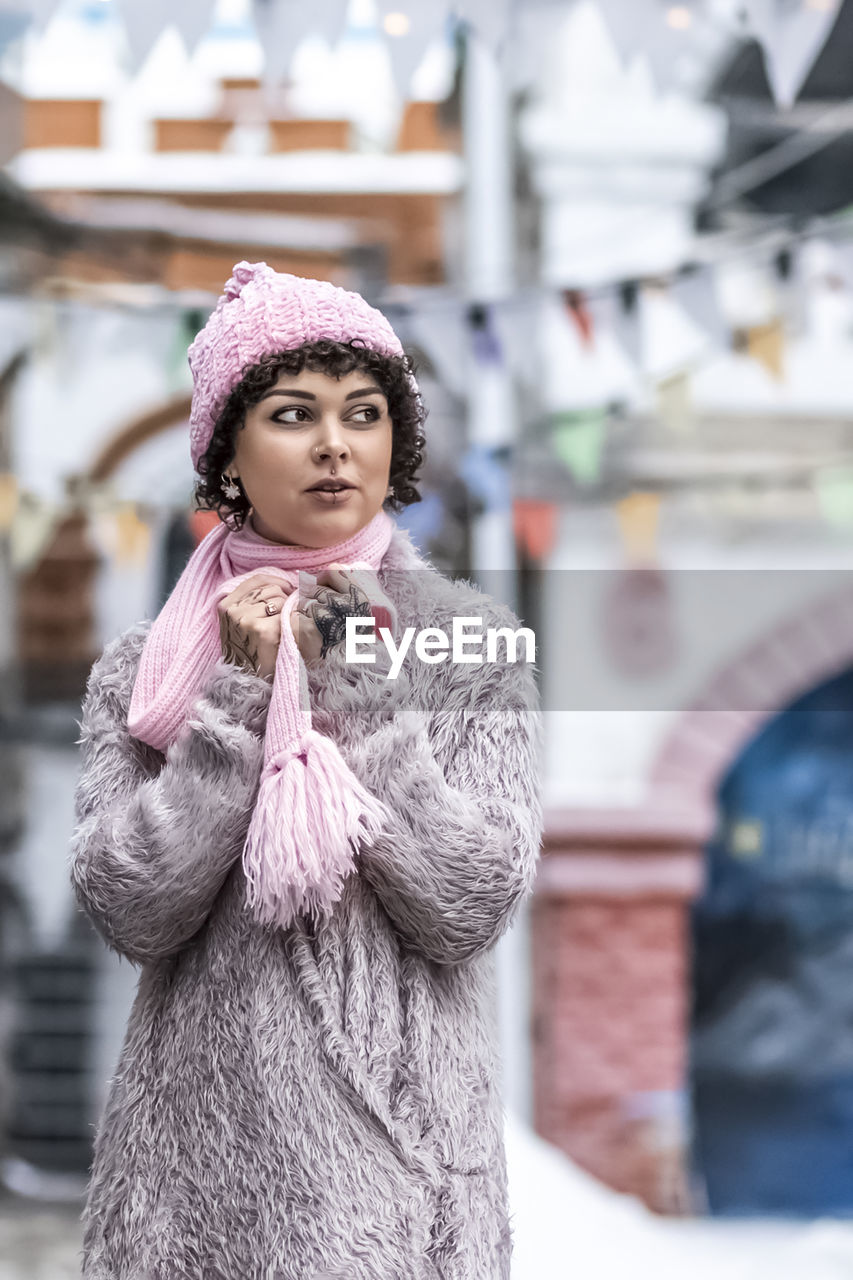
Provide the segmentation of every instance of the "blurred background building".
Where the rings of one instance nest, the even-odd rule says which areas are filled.
[[[0,603],[0,874],[0,990],[4,1180],[14,1191],[85,1175],[92,1128],[120,1047],[137,973],[106,950],[73,906],[65,861],[71,827],[79,702],[91,662],[111,635],[157,610],[211,519],[191,511],[186,348],[241,257],[356,288],[385,310],[417,361],[430,418],[422,500],[399,519],[442,571],[479,578],[535,628],[547,729],[545,845],[534,900],[498,951],[506,1091],[511,1113],[605,1185],[667,1215],[853,1217],[853,1005],[844,965],[853,948],[853,591],[847,575],[853,546],[853,62],[853,0],[458,0],[320,0],[304,9],[273,0],[203,0],[178,7],[153,0],[6,0],[0,9]]]

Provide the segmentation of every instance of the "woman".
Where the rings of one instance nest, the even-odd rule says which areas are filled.
[[[191,441],[201,503],[218,509],[222,522],[201,542],[156,621],[138,624],[109,644],[90,675],[81,724],[82,760],[70,870],[78,900],[108,944],[142,970],[120,1057],[96,1135],[84,1224],[83,1275],[90,1280],[308,1280],[312,1277],[502,1279],[508,1277],[511,1243],[496,1035],[493,948],[532,886],[541,831],[538,771],[542,724],[531,664],[483,659],[468,642],[469,662],[426,661],[411,646],[394,680],[388,646],[363,641],[373,627],[398,641],[407,628],[452,630],[454,617],[482,617],[482,628],[519,625],[513,614],[465,582],[448,581],[423,559],[387,512],[416,500],[423,411],[410,363],[386,319],[355,293],[241,262],[189,354],[194,382]],[[357,632],[374,663],[347,661],[347,627]]]

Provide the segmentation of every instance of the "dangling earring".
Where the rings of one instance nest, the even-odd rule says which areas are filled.
[[[221,488],[229,501],[233,501],[238,500],[241,496],[241,491],[236,480],[229,476],[223,475],[222,478]]]
[[[395,488],[393,485],[389,485],[386,495],[386,499],[395,496]]]

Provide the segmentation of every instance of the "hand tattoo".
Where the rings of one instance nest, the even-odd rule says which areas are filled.
[[[348,588],[348,593],[345,597],[329,588],[323,589],[323,594],[317,596],[317,604],[312,615],[322,639],[321,657],[325,658],[330,650],[341,643],[346,637],[346,619],[350,616],[369,616],[372,612],[369,599],[352,582]]]

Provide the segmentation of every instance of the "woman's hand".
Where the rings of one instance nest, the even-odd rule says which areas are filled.
[[[298,603],[290,615],[291,627],[300,652],[306,665],[316,665],[341,646],[346,637],[346,617],[351,616],[371,616],[372,611],[369,599],[345,570],[330,567],[318,573],[315,585],[300,586]]]
[[[273,678],[281,634],[281,615],[286,597],[285,586],[281,580],[260,572],[242,582],[218,604],[222,653],[226,660],[249,672],[269,680]],[[271,616],[267,610],[267,603],[276,610]]]
[[[281,633],[281,614],[287,597],[284,583],[259,571],[243,582],[218,604],[222,656],[242,669],[271,680],[274,674]],[[369,599],[344,570],[329,568],[317,575],[316,584],[301,579],[297,603],[290,613],[290,626],[305,665],[315,665],[340,647],[345,639],[347,616],[370,616],[372,611]],[[276,610],[271,616],[266,609],[268,604]]]

